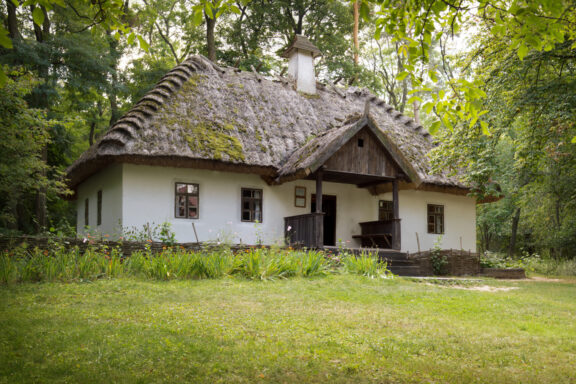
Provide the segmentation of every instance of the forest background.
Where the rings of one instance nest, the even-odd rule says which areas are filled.
[[[366,87],[400,111],[421,122],[440,143],[430,156],[435,169],[456,173],[460,168],[479,199],[496,202],[478,205],[478,243],[480,251],[494,251],[517,255],[538,253],[549,258],[576,258],[576,3],[570,0],[230,0],[25,0],[2,0],[0,8],[0,234],[56,233],[74,236],[75,209],[62,172],[169,70],[192,54],[200,53],[220,64],[258,71],[267,76],[279,75],[287,67],[277,54],[297,34],[307,35],[324,53],[317,63],[318,78],[345,86]]]

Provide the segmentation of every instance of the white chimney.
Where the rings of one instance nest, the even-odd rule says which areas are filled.
[[[291,44],[281,56],[289,59],[288,74],[295,79],[297,91],[309,94],[316,94],[316,83],[314,67],[314,58],[315,58],[321,55],[321,51],[305,37],[301,35],[295,35],[295,38]]]

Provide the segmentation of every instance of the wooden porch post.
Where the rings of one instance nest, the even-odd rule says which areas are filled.
[[[392,249],[401,250],[401,236],[400,225],[399,210],[398,183],[398,179],[393,179],[393,217],[394,221],[393,228]]]
[[[316,213],[322,213],[322,183],[323,173],[322,169],[318,169],[316,177]]]
[[[323,172],[322,168],[318,168],[316,176],[316,215],[314,222],[315,222],[315,232],[316,236],[315,240],[317,248],[322,248],[324,244],[323,243],[323,230],[324,218],[322,212],[322,186]]]

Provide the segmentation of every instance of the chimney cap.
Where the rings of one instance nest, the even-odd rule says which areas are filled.
[[[307,51],[311,53],[314,58],[322,55],[322,53],[314,44],[309,41],[309,39],[302,35],[296,34],[292,42],[288,47],[281,55],[281,57],[288,58],[292,55],[293,51],[297,49]]]

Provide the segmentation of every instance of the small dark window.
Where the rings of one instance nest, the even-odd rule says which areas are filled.
[[[358,141],[358,147],[363,147],[364,145],[364,140],[361,138],[359,138]]]
[[[89,226],[89,198],[85,199],[85,207],[84,216],[85,226]]]
[[[394,218],[393,215],[393,201],[381,200],[379,202],[378,219],[381,220],[391,220]]]
[[[199,219],[199,185],[190,183],[176,183],[175,198],[175,217],[180,218],[184,218]]]
[[[428,218],[427,222],[428,228],[428,233],[435,234],[444,234],[444,206],[440,205],[436,205],[428,204],[427,213]]]
[[[101,225],[102,223],[102,190],[99,190],[97,194],[97,225]]]
[[[254,189],[242,188],[241,193],[241,220],[245,222],[262,222],[263,217],[262,210],[262,198],[263,194],[261,189]]]

